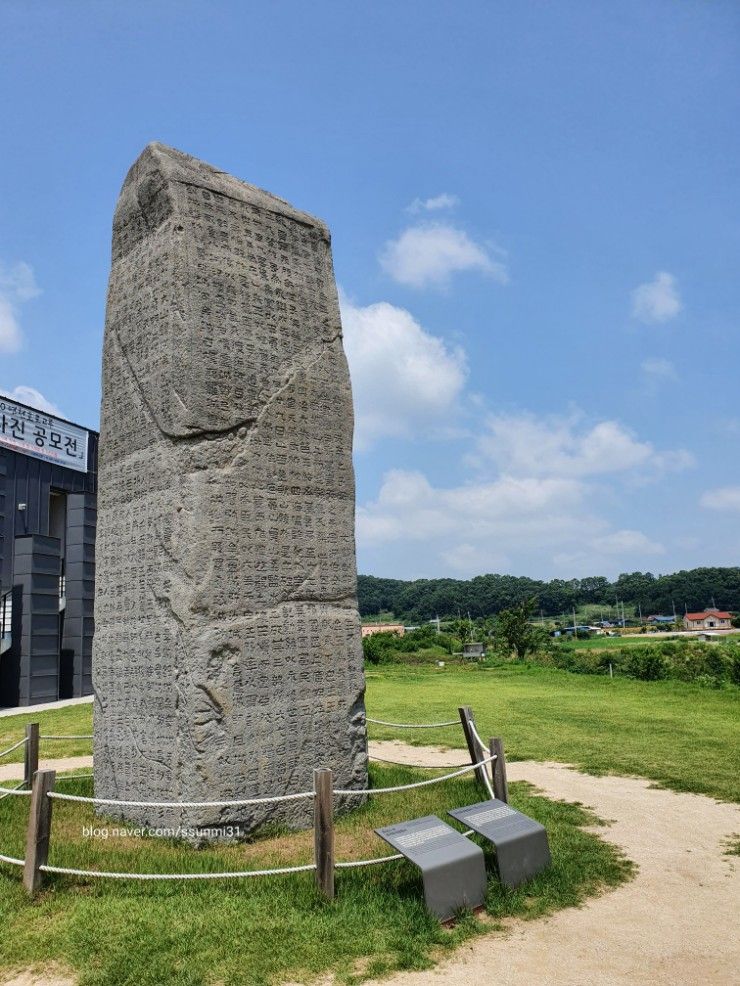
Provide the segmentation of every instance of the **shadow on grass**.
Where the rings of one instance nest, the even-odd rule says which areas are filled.
[[[304,982],[330,971],[347,984],[398,969],[424,969],[462,942],[491,929],[491,924],[465,914],[452,930],[444,928],[424,909],[422,884],[417,869],[403,861],[337,872],[337,899],[329,904],[315,889],[312,873],[265,878],[215,881],[132,882],[54,876],[32,903],[21,889],[19,871],[0,866],[1,970],[54,963],[73,970],[82,986],[196,986]],[[554,865],[517,891],[501,887],[495,876],[495,852],[483,840],[490,879],[485,909],[494,920],[515,917],[531,920],[580,901],[629,878],[633,868],[617,849],[582,829],[597,819],[582,807],[547,800],[525,783],[511,784],[511,803],[547,827]],[[83,826],[105,824],[87,805],[56,802],[50,863],[88,869],[151,872],[197,872],[296,865],[312,861],[312,833],[267,832],[248,842],[197,849],[173,840],[122,838],[84,839]],[[451,822],[445,809],[480,801],[481,794],[474,782],[464,777],[443,784],[377,797],[337,822],[337,860],[387,855],[390,849],[371,830],[391,822],[433,813]],[[9,798],[0,803],[0,852],[22,856],[29,799]],[[371,775],[375,787],[402,784],[431,776],[408,767],[372,766]],[[91,794],[91,781],[66,782],[69,793]]]

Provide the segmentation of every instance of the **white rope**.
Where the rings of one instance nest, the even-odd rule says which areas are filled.
[[[93,740],[93,735],[40,735],[38,739],[43,740],[60,741],[69,740]]]
[[[128,873],[116,871],[109,872],[84,870],[46,865],[42,865],[38,868],[44,872],[75,876],[99,878],[143,880],[143,881],[160,880],[185,880],[241,878],[279,875],[312,871],[316,869],[315,863],[306,865],[260,870],[206,873],[167,874],[145,873]]]
[[[85,773],[83,774],[61,775],[57,776],[56,781],[62,781],[74,779],[82,779],[87,778],[92,779],[95,775],[91,773]]]
[[[17,749],[22,746],[27,742],[27,738],[25,737],[19,741],[12,746],[5,750],[0,753],[0,758],[2,758],[9,754],[13,752]]]
[[[390,760],[378,757],[372,754],[369,754],[369,759],[383,763],[412,768],[439,769],[446,769],[450,766],[461,767],[467,765],[441,765],[419,764],[409,763]]]
[[[0,801],[11,795],[21,791],[21,790],[25,785],[25,781],[23,781],[13,789],[8,789],[0,788],[3,793],[0,796]],[[23,791],[24,794],[30,794],[30,791]]]
[[[17,858],[7,856],[0,854],[0,862],[8,863],[9,864],[23,867],[25,865],[25,861]]]
[[[455,720],[437,723],[421,724],[408,724],[396,723],[373,719],[366,716],[366,722],[392,727],[401,728],[438,728],[456,725],[460,725],[460,720]]]
[[[334,863],[336,868],[347,868],[362,867],[402,859],[405,857],[399,853],[388,856],[354,861],[338,862]],[[473,834],[473,830],[471,829],[463,833],[463,836],[468,837]]]
[[[178,802],[149,802],[125,800],[119,800],[111,798],[94,798],[49,791],[46,796],[53,799],[94,804],[116,805],[126,807],[149,808],[210,808],[231,807],[282,802],[315,797],[315,791],[303,792],[279,796],[228,801]]]
[[[489,752],[487,748],[479,734],[475,726],[474,720],[471,718],[469,722],[470,727],[473,734],[478,743],[481,752],[485,755]]]
[[[30,796],[32,792],[29,790],[22,790],[23,785],[19,785],[18,787],[11,789],[7,789],[0,786],[0,793],[4,797],[12,795]]]
[[[435,784],[460,776],[488,763],[494,762],[496,755],[491,755],[475,764],[471,764],[455,771],[439,777],[408,784],[382,788],[360,789],[335,789],[334,793],[339,795],[378,794],[398,792]]]
[[[367,866],[395,860],[404,859],[403,854],[397,854],[381,857],[363,860],[340,862],[335,862],[335,868],[350,868]]]
[[[471,716],[469,720],[469,724],[474,737],[478,744],[480,752],[485,755],[488,751],[476,729],[474,721]],[[483,783],[491,799],[495,798],[494,792],[487,771],[484,766],[482,769]]]

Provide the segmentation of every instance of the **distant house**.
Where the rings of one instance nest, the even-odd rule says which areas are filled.
[[[649,615],[647,619],[648,624],[671,624],[676,622],[676,617],[672,616],[660,615]]]
[[[463,645],[463,657],[472,658],[482,657],[485,656],[485,647],[483,643],[479,642],[470,642]]]
[[[730,613],[719,610],[715,608],[711,608],[702,612],[694,613],[685,613],[683,620],[685,629],[690,630],[723,629],[729,629],[732,625],[732,617]]]
[[[403,624],[387,623],[378,623],[376,624],[369,624],[361,626],[361,633],[363,638],[378,633],[394,633],[402,637],[405,632],[405,628]]]
[[[569,635],[573,636],[574,632],[584,634],[589,634],[594,631],[595,628],[588,625],[579,625],[575,626],[567,626],[559,630],[554,631],[551,635],[555,637],[561,636],[563,634]]]

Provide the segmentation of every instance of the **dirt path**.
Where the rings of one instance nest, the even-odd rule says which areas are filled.
[[[59,771],[70,771],[74,769],[87,769],[92,768],[93,760],[92,756],[85,755],[58,759],[44,759],[39,761],[39,768],[44,769],[51,769]],[[23,764],[17,763],[0,766],[0,783],[15,780],[22,780],[24,776]]]
[[[494,933],[467,946],[432,971],[396,975],[383,981],[384,986],[487,986],[490,982],[502,986],[607,986],[645,984],[671,986],[729,986],[740,983],[740,857],[724,855],[724,840],[740,831],[740,809],[702,796],[651,788],[647,780],[618,777],[593,777],[554,763],[526,762],[508,764],[509,779],[530,781],[550,797],[583,803],[612,825],[597,832],[619,846],[640,867],[636,879],[578,908],[562,911],[551,918],[529,924],[516,922],[506,934]],[[464,752],[405,746],[396,742],[375,742],[371,750],[380,757],[412,763],[455,764],[465,761]]]
[[[729,986],[740,983],[740,857],[724,855],[723,841],[740,833],[740,809],[705,797],[652,788],[647,780],[618,777],[592,777],[556,763],[526,762],[508,764],[509,779],[530,781],[550,797],[583,803],[612,825],[596,832],[619,846],[640,867],[636,879],[578,908],[564,910],[548,919],[531,923],[513,922],[507,933],[493,933],[464,947],[432,971],[404,973],[377,982],[377,986],[585,986]],[[408,746],[399,742],[373,742],[370,751],[379,757],[406,763],[447,766],[465,763],[466,751]],[[23,973],[5,982],[7,986],[74,986],[74,980],[50,973],[45,976]],[[66,770],[91,765],[89,756],[47,762]]]

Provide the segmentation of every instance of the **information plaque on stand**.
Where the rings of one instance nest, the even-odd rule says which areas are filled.
[[[475,832],[485,837],[495,845],[500,882],[507,887],[517,887],[550,865],[551,857],[546,829],[542,825],[500,800],[493,799],[465,807],[449,810],[448,814]]]
[[[402,823],[375,829],[376,833],[410,861],[419,867],[422,872],[426,907],[442,920],[450,920],[461,907],[473,909],[483,904],[486,891],[486,876],[484,854],[481,848],[436,816],[430,815]]]

